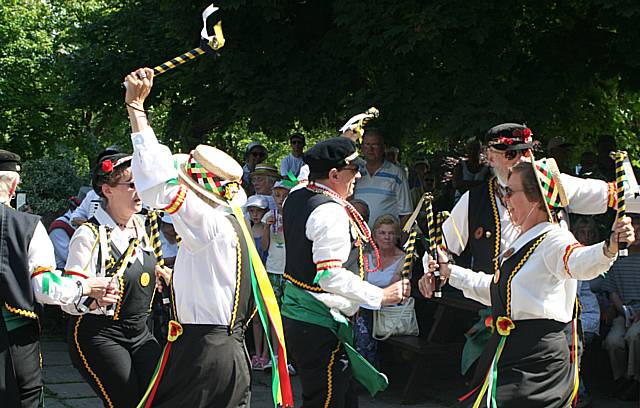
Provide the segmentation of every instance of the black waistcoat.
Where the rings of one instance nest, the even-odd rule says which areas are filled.
[[[239,239],[240,248],[240,252],[241,269],[236,272],[236,284],[234,300],[234,305],[232,309],[232,317],[230,325],[231,329],[236,328],[241,324],[245,328],[255,310],[255,303],[251,281],[251,276],[250,259],[248,247],[246,241],[242,239],[243,235],[241,227],[236,217],[232,215],[226,216],[230,221]],[[252,230],[249,228],[249,232]]]
[[[468,247],[471,253],[472,259],[471,269],[491,274],[495,273],[496,269],[496,260],[499,254],[500,248],[500,219],[494,191],[495,184],[492,179],[469,190],[468,225]]]
[[[284,278],[296,285],[304,289],[316,292],[324,292],[318,285],[313,283],[317,272],[312,253],[313,242],[306,237],[306,222],[313,211],[319,206],[334,201],[329,197],[303,188],[292,193],[287,197],[283,212],[284,234],[286,245],[286,260]]]
[[[0,204],[0,301],[13,313],[36,319],[40,309],[35,297],[31,283],[31,278],[29,270],[28,249],[40,217],[30,214],[19,212],[3,204]],[[41,265],[54,267],[56,265]]]
[[[113,307],[113,320],[125,320],[146,319],[150,311],[155,290],[155,270],[156,258],[152,251],[143,251],[139,244],[132,255],[141,250],[143,254],[141,262],[137,257],[132,259],[118,280],[119,289],[121,293],[119,300]],[[100,270],[103,257],[107,256],[105,273],[108,278],[115,275],[124,255],[113,242],[110,242],[108,255],[101,252],[102,245],[98,245],[99,250],[96,268],[96,276]],[[98,240],[100,222],[93,216],[85,225],[91,229]],[[107,237],[111,234],[110,227],[107,226]]]

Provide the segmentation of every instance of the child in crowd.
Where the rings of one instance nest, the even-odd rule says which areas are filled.
[[[266,213],[262,220],[263,224],[262,247],[263,250],[269,250],[265,267],[279,306],[281,306],[281,302],[284,290],[284,281],[283,277],[285,266],[285,246],[282,214],[284,202],[290,191],[291,187],[281,181],[277,181],[273,186],[272,195],[276,204],[276,208]],[[271,367],[271,361],[264,366],[265,369]],[[293,367],[289,366],[290,373],[293,374]]]
[[[263,239],[263,232],[265,225],[262,221],[263,216],[268,212],[269,204],[266,197],[262,195],[254,195],[249,197],[245,206],[250,222],[252,230],[252,235],[258,252],[263,263],[267,260],[267,252],[264,248]],[[259,319],[253,319],[252,323],[255,353],[252,357],[251,364],[253,369],[262,369],[269,361],[269,350],[266,338],[261,324]]]

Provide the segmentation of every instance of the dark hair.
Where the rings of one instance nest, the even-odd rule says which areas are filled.
[[[348,200],[352,205],[358,204],[363,206],[364,208],[364,213],[360,214],[362,217],[364,221],[368,223],[370,215],[370,211],[369,206],[365,200],[353,198]]]
[[[113,187],[121,180],[123,175],[131,167],[131,159],[125,160],[116,166],[115,164],[121,159],[126,158],[126,154],[121,153],[103,157],[97,164],[93,170],[92,175],[92,186],[94,190],[99,196],[104,198],[102,191],[102,185],[106,184]],[[110,171],[107,166],[106,171],[102,164],[108,161],[112,165]]]
[[[520,174],[524,192],[529,201],[539,203],[543,210],[546,204],[542,195],[532,163],[528,162],[519,162],[510,168],[509,173],[509,178],[512,174],[516,173]]]

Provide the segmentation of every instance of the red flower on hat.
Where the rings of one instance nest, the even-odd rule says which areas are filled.
[[[510,138],[506,138],[508,137],[501,136],[499,139],[499,142],[503,144],[511,145],[513,142],[514,141]]]
[[[103,161],[101,165],[102,170],[107,173],[109,173],[113,171],[114,166],[111,160],[107,159],[108,160]]]
[[[532,140],[532,131],[528,127],[523,130],[524,140],[525,143],[530,143]]]

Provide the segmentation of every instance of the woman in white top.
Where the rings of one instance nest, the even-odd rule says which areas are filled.
[[[103,402],[105,407],[135,407],[143,395],[150,381],[160,354],[160,348],[147,325],[147,321],[156,287],[156,260],[142,219],[136,215],[143,207],[135,187],[131,170],[131,156],[117,154],[102,158],[94,170],[92,183],[94,188],[103,199],[102,205],[90,219],[78,228],[71,240],[65,273],[78,279],[100,276],[110,277],[117,288],[117,302],[113,305],[105,307],[103,302],[84,297],[75,305],[63,307],[66,312],[75,315],[69,325],[69,350],[72,362]]]
[[[464,406],[523,407],[566,407],[577,397],[577,352],[575,340],[570,347],[563,331],[572,321],[576,337],[576,296],[578,280],[591,279],[608,270],[616,256],[619,242],[634,242],[634,232],[627,217],[615,223],[610,241],[582,247],[568,230],[560,228],[557,222],[556,210],[568,204],[558,177],[557,167],[552,159],[544,159],[534,163],[526,162],[518,163],[511,169],[507,187],[506,202],[513,224],[520,228],[520,236],[500,257],[500,268],[494,276],[449,264],[447,256],[441,252],[439,263],[429,257],[425,270],[430,270],[419,282],[421,292],[427,297],[431,296],[432,273],[438,266],[443,280],[448,278],[451,285],[462,290],[465,296],[492,307],[492,317],[486,321],[492,328],[493,334],[479,361],[471,391],[460,399]]]
[[[380,268],[376,271],[367,274],[367,281],[376,286],[384,288],[400,280],[405,253],[398,246],[398,240],[400,236],[400,228],[398,219],[392,215],[386,214],[377,218],[373,226],[373,236],[379,250],[380,260]],[[361,307],[355,322],[355,341],[358,351],[374,365],[378,367],[377,342],[372,336],[373,322],[373,314],[372,310]],[[369,265],[374,265],[373,255],[367,254]]]

